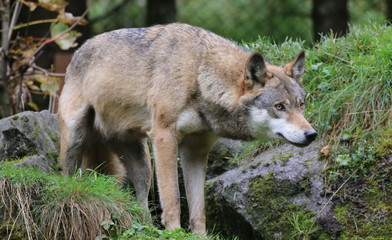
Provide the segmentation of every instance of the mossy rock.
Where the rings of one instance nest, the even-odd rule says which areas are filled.
[[[207,182],[207,224],[209,229],[213,229],[226,237],[236,236],[240,239],[250,240],[255,239],[316,239],[325,236],[331,237],[339,231],[340,225],[334,217],[327,197],[324,197],[322,168],[324,163],[319,160],[320,143],[315,143],[306,148],[298,148],[288,145],[284,145],[272,150],[259,154],[255,160],[227,172]],[[319,223],[322,218],[323,224]]]
[[[42,171],[58,170],[59,139],[59,131],[57,119],[57,115],[49,113],[48,111],[36,112],[32,112],[26,111],[10,117],[6,118],[0,120],[0,161],[14,161],[23,159],[23,162],[19,163],[18,166],[38,167]]]

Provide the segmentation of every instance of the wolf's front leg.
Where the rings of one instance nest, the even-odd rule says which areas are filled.
[[[170,129],[160,128],[155,127],[151,134],[153,141],[154,154],[156,165],[156,173],[161,206],[163,210],[162,217],[162,222],[166,228],[170,230],[181,227],[180,222],[180,198],[178,182],[177,161],[177,155],[178,149],[176,132]]]
[[[201,233],[206,233],[205,201],[204,194],[204,188],[207,165],[207,158],[209,150],[217,138],[210,133],[206,132],[201,133],[196,133],[188,135],[183,138],[179,148],[179,150],[182,166],[189,209],[189,221],[192,232]]]

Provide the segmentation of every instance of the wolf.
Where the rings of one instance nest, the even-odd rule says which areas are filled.
[[[180,23],[144,28],[122,29],[101,34],[89,40],[76,51],[66,72],[65,84],[59,102],[59,123],[61,131],[61,163],[66,174],[74,174],[77,169],[94,169],[107,174],[121,174],[130,180],[135,188],[137,197],[146,209],[152,174],[149,149],[146,140],[151,139],[162,212],[161,219],[167,229],[180,228],[180,199],[177,166],[180,157],[189,208],[189,224],[193,232],[205,233],[205,220],[204,185],[208,152],[218,137],[250,141],[258,139],[282,139],[297,146],[306,146],[316,138],[317,133],[304,117],[305,92],[302,86],[302,75],[304,71],[305,52],[301,51],[293,60],[284,66],[277,66],[265,60],[261,54],[243,48],[224,38],[204,29]]]

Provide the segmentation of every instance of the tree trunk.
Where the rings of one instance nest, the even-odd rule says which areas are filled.
[[[176,1],[174,0],[148,0],[147,3],[147,11],[146,22],[148,26],[150,26],[156,24],[164,24],[171,23],[176,21]]]
[[[386,18],[389,24],[392,24],[392,0],[386,0],[386,7],[387,5],[386,14]]]
[[[331,31],[338,36],[344,35],[348,30],[348,23],[349,17],[347,4],[347,0],[313,0],[313,4],[312,15],[313,20],[314,40],[319,42],[320,38],[320,35],[324,35],[330,33]]]
[[[9,46],[9,38],[8,33],[10,21],[10,0],[0,0],[0,6],[2,26],[1,58],[0,67],[1,80],[0,81],[0,118],[6,117],[10,115],[10,109],[8,91],[8,76],[7,72],[8,64],[7,57]]]

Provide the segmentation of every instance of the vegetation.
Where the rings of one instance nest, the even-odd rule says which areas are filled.
[[[375,23],[370,25],[352,26],[349,34],[345,38],[323,37],[320,43],[307,50],[306,72],[304,76],[304,86],[307,91],[307,115],[321,135],[322,143],[327,150],[323,152],[323,158],[328,164],[325,172],[326,192],[333,193],[332,197],[336,204],[335,211],[337,218],[343,227],[341,239],[387,239],[391,234],[391,178],[392,168],[389,158],[392,154],[392,26]],[[97,236],[108,239],[200,239],[202,238],[182,231],[167,231],[157,229],[134,201],[129,201],[131,195],[129,191],[120,189],[114,178],[100,175],[93,172],[87,176],[71,177],[44,174],[30,169],[16,169],[7,164],[1,164],[0,169],[0,211],[5,213],[1,217],[0,237],[12,236],[19,239],[47,238],[51,239],[62,238],[88,239]],[[314,213],[305,210],[300,206],[292,205],[287,200],[293,192],[287,191],[289,182],[279,182],[271,176],[254,179],[250,186],[249,196],[262,200],[250,210],[264,213],[267,219],[259,224],[267,237],[283,226],[290,230],[282,236],[297,239],[325,238],[325,234],[315,224]],[[277,44],[269,39],[261,38],[254,43],[244,44],[248,48],[259,51],[273,63],[287,63],[302,49],[307,49],[305,42],[290,40]],[[275,143],[252,143],[245,149],[244,154],[230,160],[237,165],[242,159],[247,158],[269,145],[274,147]],[[267,214],[271,209],[279,213],[272,217]],[[290,156],[285,154],[280,160],[287,160]],[[264,199],[259,196],[272,196],[268,199]]]
[[[390,131],[391,122],[392,68],[392,29],[389,25],[373,24],[361,26],[352,26],[350,32],[346,37],[337,39],[332,36],[324,37],[321,42],[311,49],[307,50],[306,72],[304,76],[304,86],[308,93],[307,98],[307,115],[324,140],[332,148],[330,158],[336,158],[345,153],[349,162],[340,162],[343,166],[361,164],[365,161],[370,161],[380,154],[385,156],[392,153],[384,148],[388,146],[380,137]],[[281,44],[272,43],[264,38],[254,43],[245,45],[249,48],[262,52],[271,62],[286,63],[301,50],[305,48],[304,42],[288,40]],[[376,155],[376,147],[380,148]],[[347,152],[343,149],[355,151]]]
[[[289,180],[279,180],[272,175],[265,177],[259,176],[252,180],[249,187],[248,196],[252,202],[258,203],[254,206],[248,207],[247,211],[250,213],[265,238],[270,239],[277,238],[278,234],[280,239],[311,239],[311,237],[319,237],[322,231],[319,231],[315,218],[315,213],[308,210],[304,210],[304,207],[292,203],[288,200],[290,197],[303,190],[311,187],[307,186],[303,186],[293,183]],[[310,184],[308,179],[303,179],[302,182]]]
[[[154,227],[148,213],[144,212],[136,201],[131,199],[132,194],[127,189],[122,189],[114,177],[100,175],[94,172],[87,175],[71,177],[67,177],[42,173],[34,169],[27,169],[15,168],[9,163],[1,163],[0,168],[0,211],[4,213],[0,217],[0,239],[8,239],[47,239],[93,239],[97,238],[118,240],[133,239],[220,239],[214,236],[209,238],[185,232],[179,229],[174,231],[160,230]]]
[[[49,95],[50,99],[49,110],[54,111],[55,100],[60,83],[59,77],[65,75],[61,74],[56,74],[41,67],[36,64],[37,60],[42,53],[42,49],[50,43],[54,42],[63,50],[67,50],[76,46],[76,40],[81,34],[73,29],[78,25],[86,25],[87,23],[83,16],[75,17],[64,9],[68,4],[67,0],[45,1],[14,1],[12,5],[9,1],[0,0],[0,6],[2,26],[1,33],[2,37],[1,46],[0,67],[0,119],[25,110],[26,106],[36,111],[40,110],[34,101],[31,94]],[[45,19],[17,24],[23,7],[29,8],[32,12],[38,7],[54,13],[55,18],[49,19]],[[31,36],[26,36],[22,37],[20,33],[16,33],[17,30],[25,29],[30,26],[45,23],[51,23],[48,33],[52,36],[43,38],[38,38]],[[12,38],[13,35],[18,37]]]
[[[288,37],[299,38],[310,42],[312,39],[312,17],[311,12],[312,4],[312,0],[285,0],[287,1],[263,0],[256,1],[248,0],[230,0],[232,1],[218,0],[213,1],[205,0],[176,0],[177,16],[176,21],[187,23],[205,28],[233,40],[251,42],[257,40],[258,36],[268,36],[280,43],[284,42]],[[146,16],[146,4],[147,0],[131,1],[119,0],[96,0],[89,3],[90,8],[89,17],[94,32],[99,33],[117,28],[128,27],[144,27]],[[373,0],[348,0],[348,8],[350,16],[350,23],[355,24],[372,21],[382,21],[385,17],[385,1]]]
[[[335,210],[339,221],[343,226],[341,239],[385,239],[391,236],[391,211],[392,199],[388,192],[390,192],[392,167],[389,159],[392,154],[391,142],[392,136],[392,26],[375,23],[371,25],[352,26],[349,34],[345,38],[323,37],[321,42],[312,48],[307,50],[307,61],[306,72],[304,76],[304,86],[307,91],[307,116],[321,135],[320,139],[324,147],[320,157],[328,164],[325,170],[325,184],[326,193],[332,194],[331,200],[339,204]],[[261,52],[272,62],[284,64],[291,60],[293,56],[305,47],[304,42],[288,40],[281,44],[272,43],[267,39],[261,39],[255,43],[244,45]],[[252,151],[251,147],[243,155],[235,157],[237,162],[242,158],[246,161]],[[289,221],[299,231],[298,224],[294,224],[296,219],[289,209],[288,214],[293,217]],[[269,188],[271,184],[262,184],[264,189],[258,191],[264,191]],[[253,146],[254,153],[260,146]],[[263,149],[267,144],[261,143]]]

